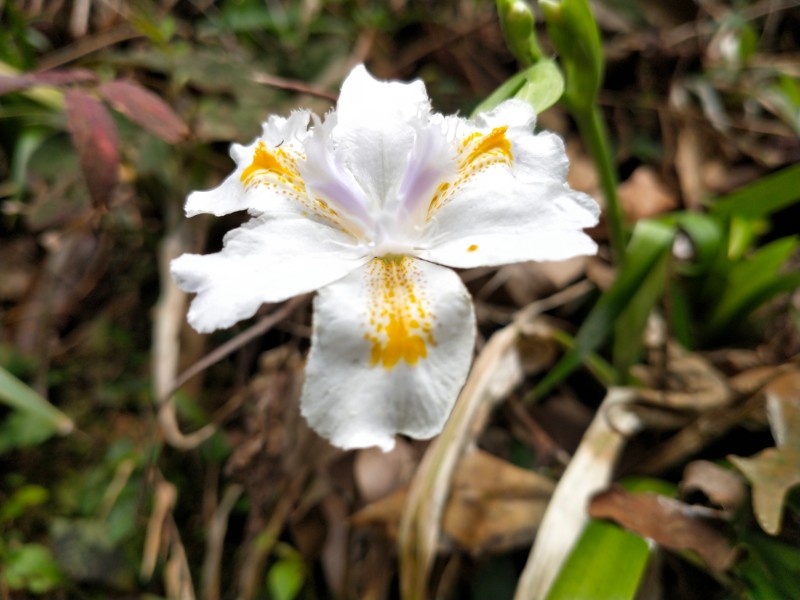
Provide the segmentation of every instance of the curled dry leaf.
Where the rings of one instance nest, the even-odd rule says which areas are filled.
[[[636,494],[628,492],[620,486],[614,485],[610,489],[595,496],[589,506],[590,517],[613,520],[623,527],[640,535],[651,539],[668,549],[679,551],[688,550],[696,552],[709,567],[717,571],[724,571],[732,565],[737,555],[736,551],[725,535],[714,526],[715,511],[691,506],[670,498],[654,494]]]
[[[768,416],[777,447],[769,448],[750,458],[728,456],[732,463],[751,483],[753,490],[753,505],[756,518],[763,529],[772,536],[780,533],[783,507],[789,489],[800,484],[800,369],[795,368],[778,377],[765,388]]]
[[[733,399],[727,380],[710,362],[699,354],[686,351],[671,341],[667,346],[666,373],[661,373],[661,367],[637,368],[635,374],[643,380],[648,387],[639,392],[640,397],[656,406],[666,409],[691,411],[697,413],[728,405]],[[662,361],[656,360],[651,363],[659,365]]]
[[[24,90],[41,85],[58,87],[71,84],[84,83],[94,83],[97,79],[96,75],[91,71],[84,69],[71,69],[67,70],[51,71],[37,73],[32,73],[10,76],[0,76],[0,95],[16,91]]]
[[[710,502],[722,508],[726,513],[731,514],[742,504],[746,497],[746,489],[744,483],[739,475],[730,469],[726,469],[714,463],[702,459],[689,463],[684,471],[683,478],[680,484],[681,493],[685,496],[694,492],[702,492]]]
[[[155,94],[133,82],[127,81],[113,81],[101,84],[99,91],[112,107],[148,131],[169,143],[177,143],[187,136],[188,128],[181,119],[168,104]]]
[[[65,108],[68,128],[79,156],[80,163],[89,191],[93,203],[96,208],[106,208],[110,197],[118,181],[119,153],[119,142],[116,127],[110,114],[101,102],[87,93],[77,90],[70,90],[65,93]]]

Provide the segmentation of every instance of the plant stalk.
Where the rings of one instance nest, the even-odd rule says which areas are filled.
[[[617,190],[618,181],[612,159],[611,147],[606,128],[599,109],[595,104],[585,110],[575,108],[571,111],[580,131],[582,138],[587,146],[598,171],[601,186],[606,202],[606,219],[607,223],[613,262],[620,265],[623,260],[627,241],[623,214]]]

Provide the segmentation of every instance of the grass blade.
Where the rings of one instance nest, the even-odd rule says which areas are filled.
[[[0,401],[17,410],[28,412],[41,418],[42,422],[52,427],[54,433],[65,435],[73,431],[74,425],[70,418],[56,408],[36,392],[5,369],[0,366]]]
[[[718,215],[754,218],[765,217],[791,205],[800,198],[800,165],[794,165],[762,178],[730,194],[720,197],[713,201],[711,208],[711,212]]]
[[[614,327],[615,322],[628,306],[649,275],[671,250],[676,231],[674,227],[652,220],[638,221],[626,251],[626,256],[617,278],[611,286],[600,298],[585,320],[576,336],[574,349],[567,353],[533,390],[533,398],[540,398],[573,372],[589,354],[595,351],[605,340]]]

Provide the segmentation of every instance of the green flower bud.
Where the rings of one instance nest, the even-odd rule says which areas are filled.
[[[530,6],[523,0],[497,0],[497,8],[501,27],[508,47],[517,60],[524,66],[529,66],[541,58],[541,51],[538,45],[534,29],[534,17]]]
[[[587,0],[539,0],[552,42],[558,53],[566,78],[566,87],[564,99],[572,110],[586,111],[591,109],[595,101],[602,82],[603,72],[603,54],[600,34]]]

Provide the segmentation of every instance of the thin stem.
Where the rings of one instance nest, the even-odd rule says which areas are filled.
[[[627,241],[622,210],[617,191],[617,178],[612,159],[611,148],[605,125],[598,106],[594,105],[587,110],[575,109],[572,112],[580,131],[582,137],[587,146],[597,168],[601,185],[606,202],[606,220],[608,225],[611,249],[614,261],[618,264],[622,262]]]

